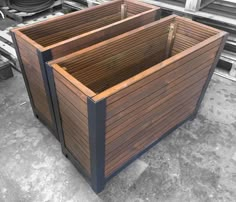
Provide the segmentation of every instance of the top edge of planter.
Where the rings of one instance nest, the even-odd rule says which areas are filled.
[[[43,21],[17,28],[14,28],[10,31],[13,32],[19,36],[27,42],[29,43],[40,51],[42,52],[50,50],[66,43],[72,42],[91,34],[101,31],[112,26],[121,24],[122,23],[136,18],[140,16],[154,12],[160,10],[160,7],[134,0],[113,0],[115,1],[106,2],[102,4],[92,7],[77,11],[61,16],[59,16]],[[104,26],[102,26],[93,30],[74,36],[56,43],[48,46],[44,46],[34,40],[26,34],[23,32],[28,30],[33,29],[39,26],[43,26],[54,22],[57,22],[63,19],[67,19],[74,16],[84,13],[88,13],[95,10],[114,4],[125,4],[126,2],[130,2],[148,8],[148,10],[140,13],[133,16],[128,17]]]
[[[60,58],[49,62],[49,65],[55,70],[59,72],[65,77],[67,78],[81,90],[85,93],[85,95],[91,98],[94,102],[98,102],[105,99],[123,89],[147,77],[172,63],[177,61],[183,58],[189,54],[194,52],[203,47],[207,44],[215,41],[219,39],[228,34],[227,32],[216,29],[188,19],[174,15],[171,15],[158,21],[148,24],[136,29],[115,37],[102,42],[92,46],[68,55],[63,58]],[[70,74],[60,66],[60,63],[71,60],[73,58],[75,58],[81,54],[88,52],[92,50],[106,45],[123,37],[126,37],[133,34],[138,32],[141,30],[146,29],[150,27],[155,26],[165,21],[171,20],[172,19],[174,23],[177,19],[183,22],[190,22],[198,27],[205,28],[214,33],[214,35],[195,45],[187,49],[182,52],[168,58],[162,62],[150,67],[147,69],[119,83],[101,92],[96,93],[87,87],[82,83]]]

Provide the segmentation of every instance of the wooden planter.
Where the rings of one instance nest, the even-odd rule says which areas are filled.
[[[162,137],[171,132],[186,121],[195,117],[225,42],[227,36],[225,32],[173,15],[95,45],[51,62],[48,67],[50,74],[50,87],[55,99],[53,100],[58,123],[60,127],[60,135],[62,139],[62,148],[64,153],[86,177],[96,192],[101,191],[107,181],[141,154],[154,145]]]
[[[50,95],[48,83],[48,78],[45,66],[45,62],[58,58],[73,52],[118,35],[159,19],[160,9],[157,7],[131,0],[117,0],[105,4],[80,11],[52,19],[26,27],[16,29],[12,31],[13,39],[18,53],[18,57],[20,61],[22,71],[34,114],[52,131],[54,135],[58,138],[55,120],[55,116],[53,111],[51,95]]]

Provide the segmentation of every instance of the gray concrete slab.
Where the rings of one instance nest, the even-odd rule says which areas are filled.
[[[141,202],[145,201],[158,202],[214,202],[219,201],[236,202],[236,84],[215,75],[211,82],[197,118],[193,121],[187,123],[167,137],[132,164],[109,182],[103,192],[98,195],[94,194],[90,187],[69,161],[61,153],[60,145],[50,132],[33,116],[21,74],[15,73],[15,77],[0,83],[0,202],[7,202],[78,202],[97,202],[101,201],[110,202]]]

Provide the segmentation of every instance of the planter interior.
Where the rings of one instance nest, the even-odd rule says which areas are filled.
[[[31,39],[40,46],[44,48],[51,46],[74,37],[100,28],[130,17],[157,8],[156,7],[131,0],[116,0],[103,5],[90,8],[90,12],[87,12],[87,9],[81,11],[78,19],[77,13],[71,14],[66,17],[58,18],[55,20],[48,21],[39,25],[32,26],[23,30],[21,32]]]
[[[137,33],[137,37],[132,35],[128,36],[124,39],[113,40],[103,43],[104,45],[94,49],[94,50],[84,53],[78,54],[74,57],[59,63],[58,64],[71,75],[90,89],[95,93],[98,94],[153,66],[175,55],[180,53],[189,48],[215,35],[217,31],[208,30],[200,26],[191,26],[191,22],[186,22],[180,18],[172,18],[165,20],[157,26],[152,26],[148,25],[146,29]],[[173,40],[167,37],[171,37],[175,35]],[[86,56],[91,54],[91,57]]]

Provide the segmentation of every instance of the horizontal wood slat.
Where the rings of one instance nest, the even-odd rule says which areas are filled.
[[[68,30],[64,30],[59,32],[56,32],[48,36],[44,36],[38,39],[37,38],[37,43],[38,43],[45,47],[65,40],[70,38],[90,31],[107,25],[116,22],[120,20],[121,13],[117,13],[115,14],[101,18],[97,18],[95,21],[82,24],[83,25],[79,25]]]
[[[127,50],[127,47],[131,48],[144,43],[154,38],[159,35],[162,35],[168,32],[168,25],[173,21],[173,17],[166,21],[162,21],[160,20],[158,24],[161,24],[161,26],[150,26],[145,29],[148,26],[143,26],[144,28],[139,28],[130,32],[135,32],[131,35],[123,38],[123,35],[118,36],[113,39],[108,40],[99,44],[92,46],[89,48],[80,51],[67,57],[63,61],[58,63],[59,66],[67,68],[69,73],[75,72],[79,69],[81,69],[89,66],[107,58],[114,56],[119,53]],[[94,54],[97,57],[93,57],[93,61],[91,58]]]
[[[107,76],[98,80],[97,80],[93,83],[88,85],[92,90],[93,88],[95,92],[100,92],[103,90],[107,89],[107,88],[115,85],[121,81],[129,78],[142,71],[155,64],[160,62],[164,57],[164,49],[161,50],[153,54],[146,58],[141,60],[137,60],[136,63],[129,66],[118,71],[114,74],[109,77],[110,76]]]
[[[149,127],[149,124],[153,124],[157,118],[170,111],[171,112],[174,108],[175,110],[176,105],[179,104],[186,99],[190,99],[195,93],[200,92],[202,88],[205,81],[206,76],[202,78],[201,84],[199,80],[194,82],[196,83],[191,83],[187,84],[190,86],[185,86],[179,94],[175,94],[163,99],[166,102],[162,103],[162,100],[158,101],[158,103],[155,108],[154,108],[150,111],[146,110],[136,116],[136,120],[135,120],[123,129],[121,125],[120,130],[122,130],[115,134],[117,136],[114,136],[109,139],[109,135],[107,138],[106,147],[107,156],[106,154],[107,159],[112,158],[120,151],[121,151],[122,153],[123,149],[119,149],[119,147],[124,147],[128,144],[128,140],[135,136],[139,132],[143,130],[144,128]],[[147,107],[152,108],[150,107],[153,107],[148,105]],[[143,120],[145,120],[145,124],[144,125]]]
[[[55,31],[59,32],[63,30],[70,30],[70,29],[83,24],[86,23],[91,22],[100,18],[120,12],[121,7],[120,9],[121,2],[119,1],[115,1],[115,2],[104,5],[99,6],[95,9],[85,9],[87,10],[77,12],[77,13],[70,17],[65,16],[65,17],[56,18],[52,21],[48,21],[48,23],[40,23],[36,26],[30,27],[29,28],[22,31],[23,33],[37,42],[37,40],[41,37],[45,36],[45,31],[50,37],[50,35],[55,33]]]
[[[37,52],[35,48],[29,44],[28,44],[22,39],[17,36],[16,36],[19,41],[18,45],[21,58],[22,62],[24,66],[24,69],[28,79],[29,86],[32,96],[32,97],[36,110],[40,112],[46,120],[51,127],[52,123],[52,117],[50,113],[49,106],[47,100],[46,91],[44,85],[44,83],[41,71],[37,70],[40,69],[38,56],[36,54]]]
[[[57,90],[57,92],[58,92],[65,97],[72,103],[74,104],[72,105],[76,106],[76,109],[86,117],[87,117],[87,106],[85,102],[82,100],[80,98],[79,100],[77,95],[70,91],[66,88],[65,87],[61,82],[56,79],[55,82]]]
[[[115,127],[121,126],[123,122],[124,123],[127,124],[135,118],[134,114],[135,115],[139,112],[141,112],[146,109],[147,110],[149,109],[147,105],[150,104],[148,103],[153,104],[153,108],[157,103],[154,99],[160,99],[165,96],[170,94],[171,93],[177,94],[181,90],[181,86],[183,86],[186,82],[189,77],[194,76],[194,74],[198,72],[202,69],[206,67],[211,64],[213,60],[211,59],[207,62],[208,64],[202,66],[202,68],[196,68],[193,72],[189,72],[182,76],[176,76],[176,79],[175,77],[173,81],[170,76],[170,80],[169,83],[166,82],[167,85],[155,84],[156,86],[160,85],[153,93],[138,102],[134,102],[129,108],[127,108],[106,121],[107,128],[106,126],[106,128],[107,136],[111,130],[113,134],[114,133]],[[161,79],[160,83],[164,80],[164,79],[165,78]],[[166,90],[169,89],[169,91]]]
[[[131,158],[147,147],[154,141],[161,137],[162,133],[163,134],[172,128],[176,125],[182,120],[186,118],[193,112],[193,108],[192,107],[185,104],[185,109],[188,109],[186,110],[180,109],[180,113],[174,114],[170,114],[167,119],[167,116],[162,122],[159,126],[149,128],[141,133],[146,134],[146,137],[142,141],[137,143],[131,147],[127,150],[123,154],[120,158],[105,164],[105,175],[108,177],[110,175]]]
[[[206,44],[205,46],[200,49],[199,49],[191,54],[186,55],[185,57],[181,58],[178,60],[172,61],[174,62],[167,65],[163,64],[165,62],[163,62],[153,67],[153,68],[156,67],[152,71],[155,73],[151,74],[150,75],[148,71],[148,76],[144,77],[145,78],[140,79],[140,75],[137,75],[137,82],[127,87],[123,90],[120,90],[120,91],[113,94],[106,99],[107,100],[107,104],[109,107],[109,105],[117,100],[121,99],[123,96],[127,95],[132,92],[138,89],[144,85],[150,82],[158,77],[167,73],[171,69],[176,66],[180,66],[193,59],[199,55],[203,54],[205,52],[210,50],[220,44],[221,40],[222,39],[217,38],[216,40],[211,43]],[[95,99],[98,100],[102,97],[102,92],[100,97],[100,95],[96,95]],[[149,71],[151,71],[150,70],[146,70]],[[144,73],[143,71],[142,75]]]
[[[89,159],[83,155],[81,148],[81,146],[77,144],[77,141],[73,138],[69,136],[66,135],[65,138],[65,143],[70,150],[71,152],[84,168],[85,171],[89,176],[91,172],[90,171],[90,159]]]
[[[153,80],[152,82],[148,83],[137,90],[129,93],[129,96],[128,96],[109,105],[107,105],[107,119],[111,118],[113,116],[121,111],[125,110],[127,108],[136,102],[137,102],[142,99],[156,91],[156,90],[166,86],[169,85],[172,80],[171,79],[175,78],[176,75],[175,76],[174,73],[166,76],[166,80]],[[210,58],[212,58],[215,56],[216,50],[212,50],[214,51],[210,53],[212,54],[208,54],[206,55]],[[188,71],[194,71],[194,69],[192,69]],[[195,68],[194,63],[191,63]],[[170,70],[175,69],[175,67],[169,70],[172,71]],[[188,66],[190,64],[187,64],[187,67],[184,68],[187,68]],[[177,74],[180,78],[181,75]],[[156,74],[158,75],[158,71]],[[184,71],[187,72],[187,70]],[[181,73],[184,74],[184,73],[185,72]],[[170,76],[170,77],[167,76],[171,75]],[[159,75],[158,78],[160,78]],[[174,71],[177,72],[179,71]],[[151,83],[151,87],[150,85]]]
[[[157,12],[156,10],[152,10],[150,11],[146,11],[148,12],[138,14],[129,19],[125,19],[104,27],[76,36],[62,42],[50,46],[46,48],[51,50],[54,58],[58,58],[67,54],[69,54],[79,50],[90,46],[103,41],[110,38],[114,37],[139,27],[152,22],[156,19]]]
[[[90,175],[90,152],[89,146],[88,123],[88,119],[87,102],[86,95],[77,88],[68,80],[62,75],[58,72],[54,70],[54,78],[57,95],[62,125],[66,148],[75,156],[80,163],[86,170]]]
[[[202,77],[207,74],[209,70],[210,69],[206,70],[197,74],[198,77],[189,77],[192,79],[189,79],[180,86],[180,90],[177,93],[170,90],[166,90],[167,93],[165,95],[155,98],[156,99],[160,99],[150,106],[149,102],[146,106],[147,109],[140,112],[139,114],[135,115],[135,119],[133,119],[127,124],[122,124],[113,131],[109,133],[107,133],[107,144],[110,144],[112,141],[115,144],[116,139],[118,139],[124,134],[126,134],[126,138],[130,136],[130,132],[129,131],[133,128],[138,127],[136,126],[142,125],[143,120],[148,120],[148,117],[152,114],[159,109],[161,109],[162,105],[167,104],[163,102],[167,102],[170,98],[171,99],[173,100],[178,98],[179,94],[180,94],[187,97],[189,95],[180,93],[185,90],[188,92],[188,88],[187,91],[186,88],[187,88],[199,80],[196,80]],[[107,149],[109,150],[109,148],[116,149],[111,146],[110,145]],[[197,85],[198,89],[198,90],[202,88]],[[171,107],[171,106],[172,105],[168,106]]]
[[[118,0],[116,1],[108,2],[104,4],[94,7],[82,10],[74,13],[73,15],[71,14],[55,18],[52,20],[48,20],[47,23],[43,22],[25,28],[20,30],[23,34],[41,46],[45,48],[61,42],[91,31],[95,30],[108,25],[122,20],[121,15],[121,4],[129,4],[131,12],[136,12],[133,14],[138,15],[143,14],[144,17],[149,12],[155,14],[156,18],[156,12],[159,8],[145,4],[133,1],[122,1]],[[130,30],[133,28],[126,28]],[[129,9],[128,7],[128,12],[130,12]],[[150,22],[154,20],[153,18]]]

